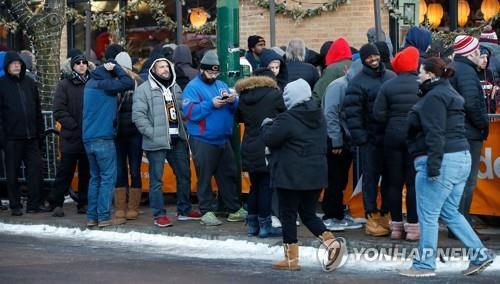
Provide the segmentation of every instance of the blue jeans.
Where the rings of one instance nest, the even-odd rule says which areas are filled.
[[[98,139],[84,144],[89,162],[90,175],[90,179],[88,191],[88,196],[87,219],[95,221],[105,221],[111,219],[111,208],[113,196],[113,193],[116,181],[116,170],[117,166],[115,145],[113,140]]]
[[[469,258],[473,264],[480,264],[489,258],[487,252],[480,240],[471,227],[465,218],[458,210],[461,198],[471,167],[471,157],[469,151],[463,151],[459,152],[449,153],[444,154],[440,170],[440,175],[436,181],[429,180],[427,174],[427,156],[418,157],[414,162],[416,171],[416,188],[417,210],[420,227],[420,240],[418,248],[419,255],[413,260],[413,269],[427,269],[434,270],[436,266],[435,262],[437,254],[438,232],[438,219],[441,218],[464,245],[467,249],[473,249],[475,253],[470,253]]]
[[[192,210],[190,199],[190,186],[191,188],[190,178],[189,151],[186,141],[177,138],[172,144],[170,150],[146,151],[146,155],[149,163],[149,173],[150,183],[149,196],[150,206],[153,213],[153,217],[157,217],[162,215],[166,215],[166,210],[164,206],[164,203],[162,187],[162,182],[165,160],[166,158],[172,169],[175,175],[177,188],[176,192],[177,198],[177,210],[179,214],[186,215]]]
[[[115,139],[117,156],[117,178],[116,187],[125,187],[138,188],[142,188],[141,172],[142,152],[142,135],[133,135],[126,137],[119,137]],[[130,183],[129,185],[128,172],[130,172]]]

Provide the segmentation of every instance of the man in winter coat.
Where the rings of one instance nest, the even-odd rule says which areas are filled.
[[[464,106],[466,115],[465,126],[467,139],[469,143],[472,162],[470,174],[466,184],[459,209],[462,214],[468,219],[470,219],[469,211],[472,200],[473,190],[475,188],[479,169],[481,152],[483,141],[487,139],[488,133],[489,123],[486,109],[484,93],[476,70],[481,65],[482,61],[479,48],[479,41],[475,38],[471,36],[457,36],[453,44],[455,54],[454,59],[451,65],[455,72],[454,76],[449,80],[454,88],[465,100]]]
[[[326,55],[325,61],[327,68],[323,72],[322,76],[317,82],[314,87],[312,96],[320,103],[325,94],[326,89],[331,82],[343,76],[352,63],[352,55],[351,50],[348,43],[345,39],[341,37],[334,41],[328,51]]]
[[[431,33],[427,30],[423,28],[417,27],[411,27],[406,36],[404,45],[405,47],[412,46],[419,50],[419,66],[423,61],[427,51],[431,45],[432,37]]]
[[[35,82],[26,75],[26,66],[17,53],[9,50],[4,57],[4,76],[0,78],[0,142],[3,146],[5,153],[5,158],[7,185],[9,197],[9,206],[13,216],[22,216],[21,193],[17,183],[19,168],[22,161],[26,167],[26,178],[29,191],[26,212],[31,213],[45,212],[48,210],[40,204],[40,187],[42,164],[40,149],[41,136],[44,130],[39,94]]]
[[[218,192],[221,199],[230,212],[227,220],[231,222],[244,221],[246,217],[246,211],[240,207],[236,184],[238,175],[234,155],[230,141],[234,125],[234,114],[237,109],[238,100],[235,94],[231,94],[228,87],[224,82],[217,80],[220,68],[219,61],[215,50],[209,50],[201,60],[200,74],[187,85],[182,96],[182,108],[190,143],[198,180],[198,194],[199,206],[202,214],[201,223],[210,226],[223,224],[214,214],[213,199],[211,188],[211,179],[214,175],[218,186]]]
[[[177,83],[183,90],[189,82],[197,75],[198,71],[192,67],[192,57],[190,49],[187,45],[178,45],[173,54],[173,59],[175,66],[175,70],[177,75],[176,80]]]
[[[256,70],[261,67],[265,67],[267,66],[261,64],[261,61],[260,56],[262,52],[265,48],[266,47],[266,43],[263,37],[256,35],[252,35],[248,37],[248,50],[245,55],[245,58],[249,61],[252,66],[252,70]]]
[[[323,198],[322,207],[324,214],[323,221],[328,229],[332,231],[342,231],[346,229],[356,229],[361,227],[361,224],[355,222],[345,216],[345,210],[343,200],[343,192],[348,184],[349,172],[353,158],[352,151],[349,140],[349,133],[342,109],[344,104],[345,95],[348,84],[361,70],[363,65],[360,60],[356,60],[351,65],[346,75],[339,78],[330,83],[327,88],[323,103],[323,109],[326,119],[328,137],[327,144],[328,179],[329,177],[328,187],[325,191]]]
[[[177,187],[177,217],[178,221],[191,220],[200,220],[201,214],[197,211],[192,210],[190,199],[190,193],[191,185],[190,180],[189,151],[186,131],[180,113],[180,102],[182,94],[180,87],[176,83],[176,75],[173,64],[165,58],[160,58],[155,60],[150,68],[148,80],[137,89],[134,94],[134,99],[132,117],[135,124],[143,136],[143,147],[149,162],[150,190],[149,189],[150,205],[153,212],[154,224],[160,227],[170,226],[171,222],[167,216],[163,198],[162,183],[165,159],[167,159],[176,177]]]
[[[311,64],[305,62],[306,50],[305,42],[301,39],[293,39],[289,41],[288,46],[286,50],[286,63],[288,71],[288,81],[294,81],[301,78],[307,81],[312,89],[319,78],[319,74],[318,69]]]
[[[87,226],[92,227],[96,226],[103,227],[112,225],[111,214],[111,207],[116,180],[117,166],[116,151],[114,141],[116,134],[117,98],[118,93],[134,88],[134,82],[120,66],[115,61],[111,61],[99,67],[91,73],[91,78],[86,84],[84,91],[83,114],[83,141],[89,162],[90,174],[91,176],[88,191]]]
[[[72,57],[65,68],[72,70],[71,73],[65,73],[67,77],[60,81],[57,86],[53,102],[53,111],[54,119],[61,124],[60,137],[60,147],[61,157],[56,175],[55,183],[55,187],[49,198],[51,206],[54,210],[53,217],[63,217],[65,212],[63,212],[64,196],[71,184],[77,164],[78,166],[78,195],[79,199],[77,209],[79,214],[86,214],[87,197],[89,178],[89,167],[88,160],[82,140],[82,124],[83,98],[85,85],[90,77],[89,68],[89,64],[86,58],[83,54],[78,54]]]
[[[344,108],[346,115],[348,128],[351,135],[353,145],[361,147],[362,164],[363,178],[362,176],[363,199],[365,214],[367,218],[366,231],[367,235],[380,236],[384,236],[389,234],[389,217],[383,201],[382,208],[383,212],[379,212],[376,201],[378,184],[382,174],[383,164],[383,150],[384,124],[377,122],[373,116],[373,105],[380,87],[386,81],[396,76],[391,70],[386,70],[384,65],[380,60],[380,55],[378,50],[374,44],[366,44],[360,50],[361,61],[364,65],[362,71],[349,82],[344,103]],[[385,195],[384,188],[382,188],[382,198],[384,201]]]

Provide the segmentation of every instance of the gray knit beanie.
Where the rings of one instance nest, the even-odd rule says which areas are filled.
[[[210,50],[205,53],[200,63],[200,69],[205,70],[219,71],[220,64],[219,63],[218,56],[215,50]]]

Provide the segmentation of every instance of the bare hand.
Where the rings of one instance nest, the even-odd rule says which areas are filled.
[[[215,108],[220,108],[227,104],[227,99],[225,100],[223,100],[219,97],[214,97],[212,101],[213,104]]]
[[[232,94],[231,95],[227,97],[226,101],[229,103],[231,103],[235,102],[236,99],[236,95]]]
[[[339,149],[332,149],[332,154],[337,155],[343,154],[342,153],[342,149],[341,148]]]
[[[105,62],[104,66],[107,71],[112,71],[114,69],[115,65],[114,63],[110,62],[106,63]]]

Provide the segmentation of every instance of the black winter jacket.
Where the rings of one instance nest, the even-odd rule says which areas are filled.
[[[295,60],[293,61],[286,61],[288,72],[288,81],[291,82],[301,78],[308,82],[311,88],[314,89],[314,85],[320,78],[318,69],[311,64]]]
[[[373,114],[375,119],[386,124],[384,139],[384,145],[391,146],[397,147],[402,146],[406,146],[407,126],[408,112],[417,102],[419,98],[417,94],[419,89],[418,77],[416,73],[403,73],[398,76],[385,82],[380,89],[374,104]]]
[[[485,99],[478,75],[476,69],[476,65],[468,59],[457,54],[451,64],[455,71],[455,75],[450,80],[450,82],[453,87],[465,100],[465,105],[464,105],[466,117],[465,126],[467,139],[474,140],[484,140],[487,138],[489,122],[486,110]]]
[[[64,153],[85,153],[82,137],[82,124],[83,102],[83,98],[85,83],[74,75],[72,77],[61,80],[57,85],[53,101],[53,111],[54,119],[61,124],[60,139],[60,151]]]
[[[326,124],[321,110],[316,101],[312,100],[300,104],[283,113],[279,114],[273,122],[263,125],[261,129],[261,136],[266,146],[270,148],[271,154],[269,165],[270,172],[271,188],[279,188],[295,190],[316,190],[328,186],[328,180],[326,154]]]
[[[410,154],[414,157],[424,155],[428,155],[427,166],[427,175],[430,177],[436,177],[440,175],[440,171],[443,155],[449,153],[468,150],[469,145],[465,135],[465,130],[464,125],[465,121],[464,100],[451,86],[448,80],[442,79],[435,81],[428,80],[420,86],[422,98],[411,110],[408,119],[408,146]]]
[[[10,51],[6,53],[4,60],[4,69],[5,75],[0,78],[0,142],[7,140],[27,139],[40,138],[44,130],[44,126],[38,89],[35,82],[26,75],[26,67],[24,63],[16,52]],[[14,61],[20,61],[21,65],[20,77],[11,76],[8,72],[8,66]]]
[[[343,108],[345,112],[346,116],[347,125],[351,134],[353,144],[357,146],[365,144],[369,141],[379,146],[383,145],[384,130],[385,128],[384,124],[375,120],[373,113],[373,106],[379,90],[384,82],[396,76],[394,72],[385,69],[382,62],[377,70],[364,66],[361,72],[352,79],[349,83],[347,89]]]
[[[286,110],[281,92],[277,84],[273,79],[263,76],[253,76],[241,80],[234,86],[240,98],[236,115],[236,120],[241,123],[244,123],[245,128],[241,146],[242,164],[243,170],[249,172],[267,172],[268,168],[265,161],[265,146],[259,134],[260,129],[262,122],[266,117],[273,118],[278,114]]]
[[[133,100],[134,90],[123,92],[118,95],[118,117],[117,138],[125,138],[131,136],[137,135],[141,135],[132,120],[132,114]],[[139,78],[136,84],[138,86],[144,82]]]

